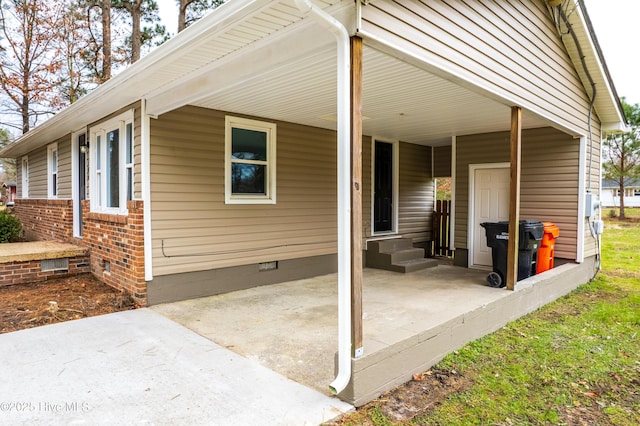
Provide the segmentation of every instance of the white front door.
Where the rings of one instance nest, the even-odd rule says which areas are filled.
[[[484,222],[509,221],[510,168],[506,167],[499,168],[476,168],[471,170],[473,186],[472,251],[472,266],[492,266],[491,249],[487,246],[486,233],[484,228],[479,225]]]

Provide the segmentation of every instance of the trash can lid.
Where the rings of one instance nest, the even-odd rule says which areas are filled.
[[[542,222],[538,220],[530,219],[525,220],[520,220],[520,234],[521,236],[528,232],[536,240],[541,240],[544,234],[544,226]]]
[[[544,233],[549,234],[551,234],[556,239],[559,235],[559,227],[553,223],[551,222],[545,222],[543,223],[544,229]]]

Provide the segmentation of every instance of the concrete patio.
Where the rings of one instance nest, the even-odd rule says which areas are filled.
[[[448,353],[565,294],[590,278],[593,271],[593,264],[565,264],[545,273],[519,282],[515,292],[488,287],[485,283],[486,271],[462,268],[443,263],[436,267],[408,274],[369,269],[365,270],[363,291],[364,341],[365,356],[352,360],[352,381],[340,397],[358,407],[387,390],[409,379],[413,373],[427,369]],[[154,306],[153,310],[166,316],[224,347],[255,361],[295,381],[328,394],[328,386],[335,376],[334,360],[337,347],[337,275],[330,275],[260,287],[214,296]]]

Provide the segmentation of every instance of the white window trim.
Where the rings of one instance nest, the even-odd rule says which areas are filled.
[[[225,116],[225,204],[276,204],[276,124],[262,121],[230,116]],[[232,163],[231,154],[231,144],[232,128],[238,128],[265,132],[267,135],[267,152],[266,194],[264,195],[251,195],[247,194],[237,195],[232,195],[231,176]]]
[[[135,129],[133,125],[133,121],[125,122],[124,149],[123,153],[124,159],[124,172],[125,176],[124,180],[125,188],[125,200],[129,201],[135,199],[135,170],[134,166],[135,160],[135,142],[134,138]],[[129,150],[128,144],[129,143],[127,131],[126,130],[130,123],[131,127],[131,146]],[[127,162],[127,154],[128,150],[130,151],[131,157],[131,162]],[[129,182],[129,172],[132,179]],[[131,194],[131,198],[129,198],[129,194]]]
[[[59,192],[59,153],[57,143],[53,143],[47,146],[47,181],[48,199],[57,199]],[[55,171],[54,170],[54,165],[54,151],[55,153]],[[55,172],[55,183],[53,177]]]
[[[127,205],[127,198],[125,153],[126,145],[126,123],[134,123],[134,114],[132,109],[125,113],[94,126],[90,130],[90,179],[91,183],[90,188],[90,206],[92,212],[124,215],[128,214]],[[119,180],[119,207],[107,207],[106,158],[107,160],[106,149],[107,145],[106,134],[116,129],[119,130],[119,143],[118,158],[119,172],[118,176]],[[101,139],[101,165],[99,172],[97,168],[97,138],[99,135]]]
[[[29,198],[29,165],[28,156],[23,156],[21,162],[21,181],[22,189],[21,187],[22,198],[25,199]]]

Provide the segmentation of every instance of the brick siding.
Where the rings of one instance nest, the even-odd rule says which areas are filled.
[[[0,287],[10,285],[28,283],[45,281],[51,279],[72,276],[83,273],[90,272],[89,254],[69,258],[69,269],[44,271],[41,270],[41,260],[17,261],[4,263],[0,263]]]
[[[73,200],[24,199],[17,199],[12,211],[21,221],[25,238],[30,241],[45,240],[78,243],[73,238]]]
[[[143,201],[131,201],[127,202],[128,216],[96,213],[89,212],[89,201],[83,201],[83,244],[91,250],[91,270],[100,280],[113,287],[127,291],[140,305],[146,306],[146,290],[144,256],[144,236]]]
[[[146,290],[144,256],[144,242],[143,201],[127,201],[128,215],[103,214],[90,212],[90,201],[82,201],[83,219],[83,238],[73,238],[73,200],[18,199],[12,212],[21,220],[27,240],[52,240],[71,243],[89,248],[90,252],[90,271],[101,281],[117,289],[127,291],[141,306],[146,306]]]

